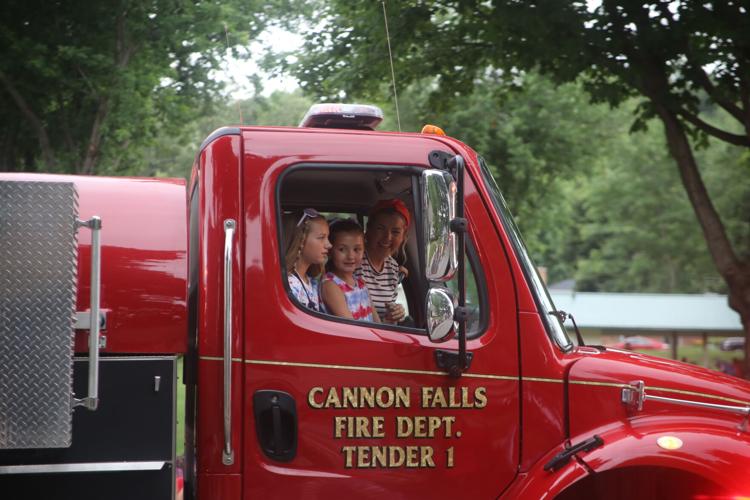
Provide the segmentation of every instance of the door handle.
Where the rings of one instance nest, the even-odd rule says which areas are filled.
[[[222,463],[227,466],[234,464],[234,453],[232,447],[232,330],[232,274],[233,252],[233,239],[236,223],[233,219],[226,219],[224,223],[225,236],[224,257],[224,324],[223,381],[223,415],[224,437],[224,447],[222,451]]]
[[[281,391],[267,390],[256,391],[253,398],[256,432],[259,444],[264,453],[270,458],[278,461],[287,462],[292,460],[296,456],[298,425],[295,399],[289,394]]]

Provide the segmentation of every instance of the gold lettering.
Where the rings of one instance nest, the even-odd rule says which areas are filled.
[[[362,447],[357,447],[357,468],[366,468],[370,466],[369,458],[370,454],[370,447],[360,446]]]
[[[369,430],[369,418],[362,416],[356,416],[356,438],[362,438],[371,437]]]
[[[384,430],[384,423],[385,417],[379,416],[372,417],[360,416],[353,417],[351,416],[336,416],[334,419],[334,438],[381,438],[385,437]]]
[[[461,408],[461,404],[458,400],[456,393],[456,388],[451,386],[448,390],[448,406],[451,408]]]
[[[322,408],[324,404],[318,403],[315,399],[315,394],[323,394],[323,387],[314,387],[309,391],[308,398],[308,402],[311,407],[316,408]]]
[[[382,446],[374,446],[372,449],[372,467],[388,467],[387,456],[387,448]]]
[[[335,388],[330,388],[324,407],[328,408],[341,408],[341,403]]]
[[[432,408],[437,407],[443,408],[447,407],[447,404],[443,390],[438,386],[435,390],[434,398],[431,406]]]
[[[474,397],[476,401],[475,406],[477,408],[482,408],[486,407],[487,403],[486,388],[484,387],[477,387],[474,392]]]
[[[435,464],[433,458],[433,448],[430,446],[420,446],[421,454],[420,467],[430,467],[434,468]]]
[[[403,407],[408,408],[410,407],[410,388],[396,387],[395,392],[395,396],[396,400],[395,403],[395,407],[399,408]]]
[[[418,466],[418,462],[417,457],[419,447],[415,446],[406,446],[406,468],[414,468]]]
[[[345,456],[345,468],[353,468],[353,455],[357,447],[353,446],[345,446],[341,448]]]
[[[341,438],[344,430],[350,428],[347,421],[351,417],[342,417],[338,416],[334,418],[334,438]]]
[[[388,408],[393,406],[394,395],[394,391],[389,387],[382,387],[377,390],[376,395],[376,399],[377,405],[381,408]],[[385,394],[385,400],[383,399]]]
[[[413,425],[412,421],[410,417],[401,416],[397,416],[396,419],[397,428],[396,437],[401,438],[409,437],[412,433]]]
[[[435,416],[429,416],[428,419],[428,429],[427,433],[429,438],[433,438],[437,429],[439,429],[442,423],[442,418]]]
[[[380,416],[375,416],[377,417],[372,417],[372,438],[381,438],[385,437],[384,434],[384,417]]]
[[[342,451],[346,468],[397,468],[401,467],[412,468],[422,467],[435,468],[434,451],[431,446],[420,446],[412,445],[403,447],[399,446],[342,446]]]
[[[346,408],[352,407],[357,409],[358,405],[356,389],[357,388],[353,389],[345,386],[342,390],[343,407]]]
[[[421,387],[421,407],[426,408],[430,407],[430,403],[432,399],[434,392],[434,387]]]
[[[404,464],[405,459],[405,455],[404,451],[402,447],[394,446],[389,446],[389,467],[393,468],[400,467]]]
[[[423,416],[415,416],[414,419],[414,437],[419,438],[423,438],[428,436],[425,430],[425,426],[427,417]]]
[[[445,425],[445,433],[444,437],[448,438],[453,437],[452,428],[452,424],[455,423],[455,416],[446,416],[442,418]]]
[[[366,407],[373,408],[375,407],[375,401],[374,397],[375,391],[373,387],[364,388],[366,387],[359,387],[360,397],[360,403],[362,407]]]
[[[462,387],[462,407],[465,408],[472,408],[475,406],[474,401],[470,402],[469,401],[469,391],[468,387]]]

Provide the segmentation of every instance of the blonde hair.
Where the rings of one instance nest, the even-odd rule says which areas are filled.
[[[288,273],[295,270],[295,266],[299,259],[310,231],[310,223],[316,220],[326,222],[325,218],[320,215],[315,217],[307,217],[301,224],[295,225],[296,220],[300,217],[294,217],[286,218],[285,223],[284,234],[290,234],[291,235],[286,246],[285,257],[285,268]],[[311,264],[307,271],[307,275],[312,276],[319,276],[323,270],[322,264]]]

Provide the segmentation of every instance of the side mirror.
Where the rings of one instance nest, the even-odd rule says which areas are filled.
[[[456,189],[455,181],[445,179],[451,175],[437,170],[425,170],[422,174],[422,203],[424,215],[425,269],[426,280],[444,282],[450,280],[456,272],[457,264],[457,246],[455,234],[451,231],[450,224],[455,217]]]
[[[428,335],[431,341],[437,343],[448,341],[455,335],[454,320],[454,307],[453,300],[448,290],[443,288],[431,288],[428,292],[426,300],[427,328]]]

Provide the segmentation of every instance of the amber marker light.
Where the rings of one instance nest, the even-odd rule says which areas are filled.
[[[662,436],[657,439],[657,444],[660,448],[671,451],[680,449],[683,445],[683,441],[679,438],[675,436]]]
[[[443,129],[439,127],[434,125],[427,124],[422,127],[421,133],[426,134],[431,134],[444,136],[446,135]]]

